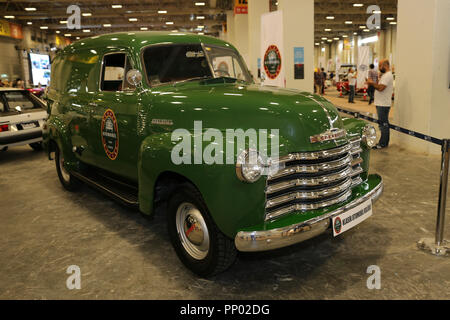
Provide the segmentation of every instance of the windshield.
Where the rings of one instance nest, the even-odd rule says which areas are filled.
[[[148,81],[151,86],[157,86],[163,84],[184,81],[208,78],[212,78],[227,77],[247,82],[252,82],[246,67],[239,55],[234,50],[212,46],[206,46],[204,51],[201,44],[169,44],[152,46],[145,49],[143,53],[143,60]],[[210,60],[213,70],[209,65]]]

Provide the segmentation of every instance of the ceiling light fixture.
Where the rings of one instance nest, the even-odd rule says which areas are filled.
[[[112,5],[112,8],[117,9],[122,8],[122,5]]]
[[[350,21],[345,21],[345,24],[352,24],[354,22]]]
[[[129,18],[128,20],[131,22],[135,22],[139,20],[136,18]]]
[[[91,16],[93,15],[90,13],[82,13],[82,16],[86,17]]]
[[[28,7],[24,9],[26,10],[24,11],[31,11],[29,12],[33,11],[36,11],[37,9],[33,7]]]
[[[333,16],[327,16],[326,19],[330,20],[334,20],[336,18]]]
[[[206,5],[205,2],[195,2],[195,6],[205,6]]]
[[[48,26],[41,26],[40,29],[44,30],[48,29]]]
[[[111,27],[111,24],[103,24],[103,27]]]
[[[398,23],[396,22],[390,22],[391,25],[396,25]]]
[[[342,35],[343,38],[347,38],[349,36],[345,35]]]
[[[59,34],[61,32],[58,30],[57,29],[56,34]]]
[[[387,17],[386,20],[391,21],[396,19],[393,17]]]
[[[16,16],[5,15],[4,18],[9,19],[14,19],[15,17]]]
[[[70,34],[64,34],[64,36],[69,37],[73,36]]]
[[[362,26],[364,25],[358,27],[361,29],[366,29],[366,26]]]
[[[34,23],[31,22],[27,22],[27,25],[32,25]]]
[[[82,30],[84,33],[88,33],[92,31],[89,29],[84,29]]]
[[[63,24],[67,24],[67,21],[61,21],[58,23]]]
[[[327,32],[329,32],[333,30],[331,29],[326,28],[326,29],[323,30]]]
[[[173,22],[170,21],[166,22],[166,25],[172,25],[175,23]]]
[[[362,31],[366,32],[370,32],[370,29],[365,29]]]
[[[354,6],[352,7],[363,7],[363,4],[358,3],[356,3],[352,5]]]
[[[146,31],[149,29],[146,27],[141,27],[140,30],[142,31]]]
[[[204,20],[205,18],[205,16],[197,16],[196,19],[200,20]]]
[[[159,9],[158,14],[167,14],[167,10],[160,10]]]

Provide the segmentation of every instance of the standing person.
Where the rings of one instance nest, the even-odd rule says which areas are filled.
[[[374,83],[377,84],[378,82],[378,73],[375,69],[375,68],[374,64],[370,64],[370,69],[368,73],[368,80],[370,80]],[[375,88],[373,85],[369,85],[368,88],[369,101],[369,105],[371,105],[374,101]]]
[[[316,93],[321,95],[322,93],[322,77],[320,72],[319,72],[317,68],[314,74],[315,91]]]
[[[354,101],[355,91],[357,76],[357,71],[353,72],[353,68],[350,68],[348,75],[349,87],[350,91],[349,95],[349,99],[348,102],[351,103],[355,103]]]
[[[367,83],[372,86],[376,89],[375,93],[374,102],[376,106],[381,134],[380,142],[373,148],[380,149],[388,147],[389,143],[390,136],[389,119],[389,114],[392,102],[393,86],[393,77],[392,73],[390,69],[390,65],[389,60],[385,59],[380,61],[379,65],[379,69],[381,73],[381,77],[378,84],[373,82],[370,78]]]
[[[325,82],[327,78],[327,74],[324,70],[324,68],[321,68],[322,84],[322,90],[321,94],[324,95],[325,86]]]

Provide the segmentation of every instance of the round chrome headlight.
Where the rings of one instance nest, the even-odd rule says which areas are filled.
[[[376,144],[377,139],[377,135],[376,131],[374,127],[370,125],[366,125],[363,131],[362,138],[363,142],[370,148],[374,147]]]
[[[238,178],[242,181],[252,183],[256,182],[261,176],[264,168],[263,158],[259,155],[257,151],[253,150],[244,150],[238,157],[236,165],[236,173]]]

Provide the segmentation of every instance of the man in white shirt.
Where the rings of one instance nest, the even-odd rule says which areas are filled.
[[[354,103],[355,89],[356,88],[357,72],[353,72],[353,70],[351,67],[348,74],[349,87],[350,91],[349,94],[349,98],[348,102],[350,103]]]
[[[393,76],[390,68],[390,64],[388,60],[384,59],[379,62],[379,69],[381,73],[381,77],[378,83],[374,83],[370,78],[367,82],[369,86],[373,86],[375,89],[375,98],[374,102],[377,109],[379,125],[381,133],[381,137],[379,143],[375,147],[376,149],[380,149],[388,147],[389,143],[390,136],[389,119],[389,114],[392,103],[393,85]]]

